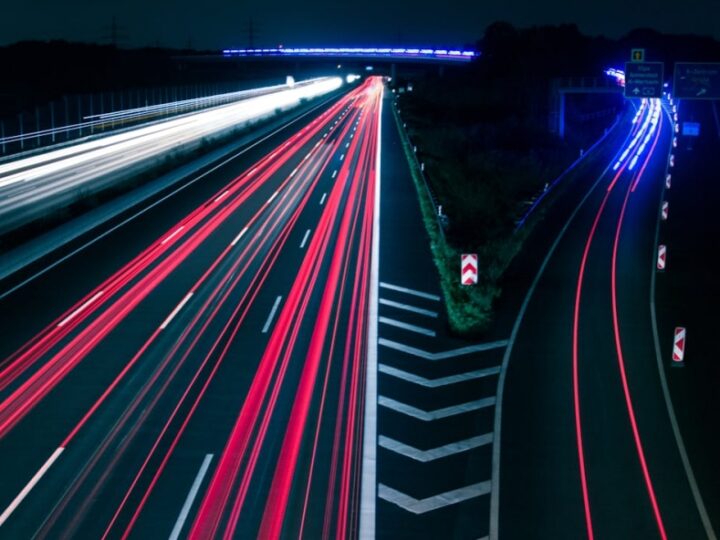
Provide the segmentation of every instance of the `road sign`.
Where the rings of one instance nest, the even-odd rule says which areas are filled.
[[[661,244],[658,248],[657,265],[657,271],[664,271],[666,266],[666,262],[667,250],[666,246]]]
[[[677,98],[690,99],[720,99],[720,63],[676,63],[674,70],[674,96]]]
[[[680,366],[684,365],[684,358],[686,342],[686,328],[682,327],[676,327],[674,331],[673,349],[672,358],[672,366]]]
[[[658,98],[662,97],[663,91],[663,62],[627,62],[625,65],[625,97],[642,98]]]
[[[634,62],[644,62],[645,56],[645,49],[639,48],[634,48],[636,49],[631,49],[631,60]]]
[[[666,176],[665,185],[666,189],[670,189],[671,187],[671,174],[668,173]]]
[[[682,122],[682,135],[689,137],[698,137],[700,134],[700,122]]]
[[[667,201],[663,201],[662,204],[661,216],[663,221],[666,221],[668,217],[669,207],[669,202]]]
[[[461,283],[464,285],[473,285],[478,283],[478,258],[477,254],[461,254]]]

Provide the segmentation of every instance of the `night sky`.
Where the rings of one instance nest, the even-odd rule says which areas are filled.
[[[586,34],[618,37],[635,27],[649,27],[664,32],[712,35],[720,40],[720,0],[480,0],[472,1],[446,0],[432,2],[428,0],[364,0],[352,3],[332,0],[273,0],[252,3],[235,0],[3,0],[0,16],[0,45],[26,39],[61,39],[100,42],[109,41],[112,16],[116,16],[120,46],[157,45],[175,47],[191,45],[196,48],[217,48],[248,45],[248,20],[252,17],[256,31],[255,45],[265,46],[356,45],[438,45],[455,46],[473,42],[481,36],[485,27],[494,20],[506,20],[518,26],[541,24],[576,23]]]

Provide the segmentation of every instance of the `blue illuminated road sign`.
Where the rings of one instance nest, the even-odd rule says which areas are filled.
[[[673,94],[676,98],[689,99],[720,99],[720,63],[676,63],[674,71],[674,90]]]
[[[625,97],[638,98],[658,98],[662,97],[663,91],[663,62],[627,62],[625,65]]]
[[[700,123],[696,122],[682,122],[682,135],[690,137],[698,137],[700,134]]]

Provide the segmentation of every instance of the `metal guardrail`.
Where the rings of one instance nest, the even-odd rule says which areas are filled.
[[[412,159],[417,172],[421,178],[430,202],[433,205],[434,213],[441,237],[445,242],[445,227],[447,223],[447,217],[441,213],[442,206],[438,204],[437,198],[429,184],[424,171],[424,164],[418,160],[417,156],[416,147],[413,145],[407,132],[405,123],[401,120],[396,100],[393,103],[393,113],[397,123],[400,136],[404,143],[409,147],[413,148]],[[445,222],[443,222],[443,217],[445,217]]]

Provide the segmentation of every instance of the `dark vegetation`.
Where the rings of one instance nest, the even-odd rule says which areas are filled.
[[[562,140],[551,130],[553,88],[561,79],[586,77],[604,81],[603,69],[613,66],[622,67],[632,47],[647,47],[648,60],[665,60],[670,74],[673,60],[701,60],[720,57],[720,45],[709,38],[666,36],[647,30],[639,30],[618,41],[583,36],[574,25],[520,29],[501,22],[490,25],[478,46],[483,55],[471,65],[438,71],[413,81],[413,91],[399,94],[398,107],[410,138],[408,152],[417,144],[419,160],[425,164],[425,175],[447,219],[445,236],[431,233],[436,261],[441,272],[451,328],[461,334],[475,334],[487,329],[492,319],[492,303],[499,295],[502,274],[520,248],[534,220],[516,233],[516,222],[528,207],[526,202],[538,194],[611,125],[624,106],[620,94],[569,95],[566,99],[566,135]],[[466,288],[459,284],[459,253],[478,252],[480,267],[479,286]],[[430,214],[425,221],[429,228],[437,228],[437,220]],[[410,82],[399,76],[398,89]],[[432,204],[424,203],[425,213],[434,211]],[[701,58],[690,51],[705,51]],[[419,169],[415,174],[422,181]]]

